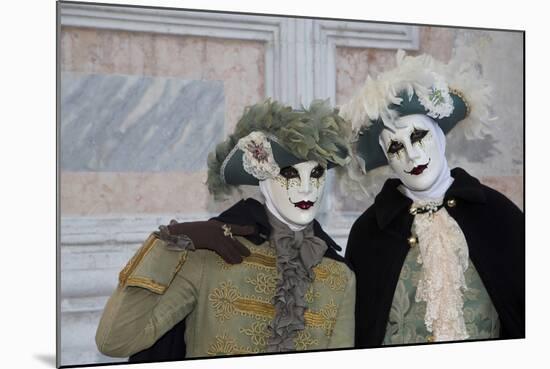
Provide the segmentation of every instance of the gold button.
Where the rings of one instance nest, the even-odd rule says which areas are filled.
[[[407,240],[409,244],[410,247],[413,247],[417,245],[418,241],[417,237],[415,235],[411,235]]]
[[[435,341],[435,337],[432,335],[431,335],[427,337],[427,342],[431,342],[430,343]]]
[[[452,198],[448,200],[447,201],[447,206],[451,208],[455,207],[456,205],[456,200]]]

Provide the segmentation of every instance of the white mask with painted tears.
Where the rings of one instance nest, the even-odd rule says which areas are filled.
[[[266,206],[275,216],[288,225],[291,229],[296,230],[302,228],[313,221],[320,208],[326,179],[326,168],[323,168],[318,162],[312,161],[307,161],[296,164],[292,166],[282,168],[277,176],[260,182],[260,189],[266,200]]]
[[[425,115],[416,114],[402,117],[396,120],[393,125],[384,128],[380,136],[379,141],[391,167],[407,189],[415,191],[429,191],[441,181],[446,180],[450,176],[445,155],[445,137],[437,123]]]

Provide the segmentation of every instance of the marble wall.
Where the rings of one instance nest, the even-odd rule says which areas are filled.
[[[61,167],[62,171],[83,172],[149,172],[198,171],[206,167],[204,158],[215,148],[215,144],[224,138],[224,98],[223,81],[185,80],[172,78],[74,73],[65,72],[61,76]]]
[[[95,75],[97,84],[102,76],[110,76],[111,80],[116,79],[113,75],[136,76],[134,83],[182,83],[187,80],[186,94],[200,93],[204,101],[197,100],[193,104],[195,117],[213,109],[209,105],[213,99],[222,102],[214,107],[215,117],[212,125],[205,125],[205,119],[194,120],[192,132],[185,131],[181,137],[184,141],[178,143],[179,149],[195,145],[194,156],[171,162],[164,170],[133,167],[128,163],[115,163],[117,159],[111,159],[109,165],[103,164],[101,171],[96,170],[82,171],[82,160],[93,160],[87,147],[80,153],[80,164],[62,164],[61,179],[61,215],[135,214],[140,213],[169,213],[209,208],[211,201],[204,186],[207,152],[234,127],[245,106],[252,104],[265,97],[264,74],[264,43],[255,41],[241,40],[225,40],[203,37],[166,35],[72,27],[62,27],[60,45],[61,56],[62,86],[70,85],[75,72],[84,75]],[[117,151],[124,154],[136,139],[143,142],[142,138],[124,137],[126,144]],[[171,124],[172,129],[184,130],[175,117]],[[84,114],[85,119],[96,119],[101,112],[97,111],[92,115]],[[67,132],[80,126],[73,122]],[[62,142],[69,139],[62,130]],[[172,100],[173,104],[185,109],[176,100]],[[210,96],[204,95],[204,88],[209,89]],[[180,169],[184,172],[174,173],[172,169]],[[134,163],[141,162],[138,157],[133,159]],[[156,158],[148,160],[149,167]],[[99,96],[93,100],[100,104]],[[148,97],[150,104],[155,98]],[[101,135],[110,134],[102,130]],[[136,129],[137,136],[143,134]],[[90,105],[95,102],[86,99]],[[108,143],[101,139],[103,146]],[[163,155],[170,156],[167,150]],[[94,94],[88,91],[88,97]]]
[[[61,67],[63,72],[78,72],[88,74],[116,74],[180,78],[187,81],[217,81],[222,86],[224,99],[224,134],[231,130],[244,106],[264,98],[264,44],[256,41],[238,40],[225,40],[203,37],[164,35],[70,27],[63,27],[61,34]],[[499,117],[490,141],[472,147],[457,135],[449,135],[449,159],[452,165],[460,165],[483,177],[487,177],[493,186],[502,190],[521,207],[523,203],[522,167],[523,163],[522,86],[522,35],[508,32],[469,31],[476,37],[490,39],[485,58],[487,76],[495,86],[495,111]],[[193,168],[179,177],[182,182],[174,183],[171,179],[176,173],[118,173],[115,166],[111,172],[86,173],[82,172],[74,173],[70,166],[63,165],[61,176],[62,190],[61,199],[62,212],[67,215],[112,213],[171,212],[186,209],[220,209],[228,204],[213,205],[202,185],[205,178],[204,165],[194,160]],[[344,103],[364,81],[367,75],[394,67],[395,50],[338,47],[336,54],[336,104]],[[449,60],[459,31],[453,28],[435,27],[420,27],[420,48],[416,53],[427,52],[442,60]],[[146,199],[155,192],[146,190],[146,183],[156,183],[155,189],[177,199],[178,203],[168,200],[145,205]],[[188,196],[177,193],[176,187],[192,190],[194,201],[190,204],[178,201]],[[491,151],[491,166],[485,168],[489,158],[482,151]],[[504,74],[508,75],[507,79],[499,78]],[[90,201],[96,206],[87,206]],[[165,203],[166,208],[158,204]]]

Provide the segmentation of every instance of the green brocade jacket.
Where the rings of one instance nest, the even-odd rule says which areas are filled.
[[[150,347],[171,328],[183,319],[186,319],[185,339],[187,348],[186,357],[202,357],[224,355],[251,354],[265,352],[269,336],[268,327],[274,316],[273,300],[277,277],[275,250],[267,242],[257,246],[243,238],[238,238],[252,253],[240,264],[233,265],[225,263],[215,252],[200,249],[195,251],[169,249],[164,242],[152,234],[120,273],[118,287],[107,303],[96,334],[97,347],[104,354],[117,357],[125,357]],[[305,296],[308,305],[305,314],[306,328],[295,337],[295,350],[309,350],[354,347],[355,275],[344,263],[323,256],[322,262],[314,268],[315,278]]]
[[[422,267],[417,260],[420,252],[418,247],[412,247],[408,253],[400,273],[391,308],[386,329],[383,345],[404,344],[432,342],[433,336],[426,328],[424,320],[426,312],[426,301],[415,302],[416,291],[422,271]],[[464,293],[464,304],[463,308],[464,318],[469,340],[490,339],[499,337],[500,324],[497,312],[471,260],[465,273],[465,278],[468,288]]]

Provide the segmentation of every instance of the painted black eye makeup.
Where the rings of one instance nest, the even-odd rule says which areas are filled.
[[[413,132],[411,133],[410,138],[412,144],[419,142],[421,143],[422,139],[428,134],[428,130],[426,130],[414,128]]]
[[[313,178],[317,179],[322,177],[325,171],[325,170],[321,165],[317,165],[316,167],[312,169],[310,176],[312,178]]]
[[[392,140],[391,141],[389,147],[388,145],[387,153],[390,154],[397,154],[400,150],[404,149],[404,145],[398,141]]]
[[[280,175],[287,179],[298,178],[299,178],[299,173],[294,167],[290,166],[286,167],[285,167],[280,170]]]

